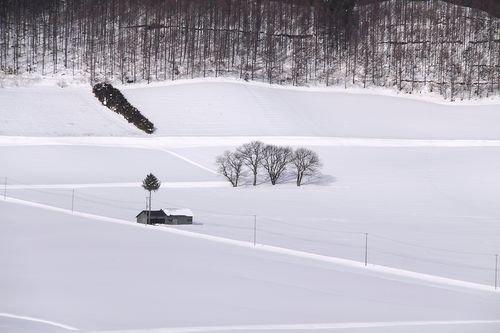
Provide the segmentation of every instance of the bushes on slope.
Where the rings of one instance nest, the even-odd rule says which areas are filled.
[[[93,86],[93,92],[94,94],[100,102],[111,110],[123,116],[128,122],[133,124],[141,130],[151,135],[155,130],[154,124],[141,114],[139,110],[130,104],[120,91],[108,83],[98,83]]]

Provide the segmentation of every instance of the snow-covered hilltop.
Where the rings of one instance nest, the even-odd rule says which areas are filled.
[[[262,84],[208,79],[202,80],[146,85],[129,85],[119,87],[126,98],[146,116],[154,122],[157,129],[154,136],[289,136],[398,139],[467,139],[471,140],[500,139],[498,124],[500,120],[499,103],[464,105],[438,104],[423,98],[405,98],[365,94],[363,89],[352,95],[341,90],[335,91],[305,88],[288,89]],[[36,86],[1,89],[0,94],[0,135],[22,136],[146,136],[120,116],[101,105],[93,95],[90,86],[60,88],[59,86]]]
[[[271,1],[199,1],[195,0],[130,2],[125,5],[120,1],[71,1],[7,2],[2,5],[0,25],[0,72],[7,86],[17,75],[65,77],[60,84],[74,76],[84,81],[145,82],[201,77],[227,77],[261,81],[280,85],[384,87],[410,93],[432,92],[452,101],[499,95],[500,60],[499,18],[482,11],[437,0],[425,1],[393,0],[389,1],[344,1],[352,10],[330,10],[323,1]],[[486,4],[480,8],[496,8],[493,2],[490,7]]]

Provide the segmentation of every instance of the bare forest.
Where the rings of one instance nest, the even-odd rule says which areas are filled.
[[[409,93],[432,91],[450,100],[466,99],[498,95],[500,91],[500,19],[491,13],[438,0],[420,1],[399,0],[383,1],[358,1],[345,8],[334,8],[322,0],[142,0],[80,0],[12,1],[2,0],[0,8],[0,75],[36,74],[41,75],[61,74],[81,76],[93,83],[101,81],[131,83],[206,77],[228,77],[267,82],[271,84],[376,87],[387,87]]]

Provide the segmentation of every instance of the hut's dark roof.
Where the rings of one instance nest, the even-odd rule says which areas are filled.
[[[154,218],[161,217],[165,217],[167,216],[163,210],[151,210],[151,214],[150,217]],[[145,213],[147,216],[148,212],[147,210],[144,210],[140,212],[136,217],[144,213]]]

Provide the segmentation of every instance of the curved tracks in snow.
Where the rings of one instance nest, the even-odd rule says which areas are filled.
[[[245,325],[223,326],[187,327],[128,330],[102,331],[93,333],[190,333],[213,332],[235,332],[242,331],[247,332],[264,331],[291,331],[314,330],[322,330],[353,329],[357,328],[360,329],[406,327],[434,326],[470,325],[500,324],[500,320],[466,320],[462,321],[411,321],[389,322],[366,322],[346,323],[290,324],[264,325]]]
[[[0,313],[0,317],[15,319],[33,322],[39,323],[51,326],[60,328],[71,331],[77,331],[78,329],[74,327],[60,323],[43,319],[26,316],[16,315],[17,314],[4,313]]]
[[[244,331],[248,332],[261,331],[296,331],[325,330],[350,329],[358,328],[360,329],[406,327],[437,326],[472,325],[500,325],[500,320],[463,320],[459,321],[408,321],[386,322],[366,322],[336,323],[319,323],[297,324],[250,325],[212,326],[177,327],[165,328],[119,330],[91,331],[94,333],[191,333],[214,332],[233,332]],[[6,313],[0,313],[0,317],[29,321],[64,329],[70,331],[79,331],[79,329],[68,325],[43,319]]]

